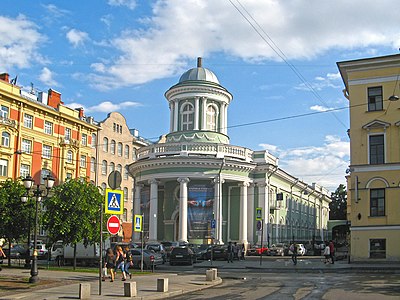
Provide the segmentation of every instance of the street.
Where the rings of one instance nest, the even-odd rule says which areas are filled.
[[[269,299],[273,300],[296,299],[324,299],[328,300],[332,299],[361,299],[365,300],[374,299],[400,299],[400,274],[391,274],[367,273],[356,274],[342,273],[338,274],[332,273],[325,274],[321,273],[314,274],[310,273],[301,274],[300,272],[290,273],[270,273],[239,270],[230,270],[227,272],[220,272],[219,275],[223,280],[223,284],[211,289],[173,298],[177,300],[182,299],[204,299],[206,294],[207,299]]]

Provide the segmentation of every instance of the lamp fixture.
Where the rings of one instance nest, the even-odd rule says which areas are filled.
[[[399,97],[395,95],[393,95],[389,97],[388,100],[391,101],[398,101],[399,99]]]

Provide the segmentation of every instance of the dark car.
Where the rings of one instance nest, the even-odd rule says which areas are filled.
[[[11,251],[7,248],[3,248],[3,250],[7,257],[14,258],[26,258],[27,252],[26,248],[20,245],[17,244],[12,246]]]
[[[164,247],[166,254],[166,255],[168,259],[173,248],[179,246],[179,242],[165,241],[161,242],[161,243]]]
[[[213,260],[221,259],[228,260],[228,246],[226,245],[214,245],[208,249],[206,256],[207,256],[207,259],[211,259],[211,255]]]
[[[196,256],[197,260],[207,260],[207,252],[210,251],[210,250],[212,246],[208,244],[201,244],[199,245],[195,245],[192,249]]]
[[[170,254],[169,261],[171,266],[177,264],[187,264],[192,265],[195,261],[196,263],[196,257],[194,253],[191,248],[179,246],[180,247],[177,247],[173,248]]]

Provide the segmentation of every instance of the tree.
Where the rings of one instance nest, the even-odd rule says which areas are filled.
[[[347,218],[347,194],[346,187],[342,184],[340,184],[336,190],[336,191],[331,194],[331,197],[332,201],[329,205],[330,210],[329,217],[330,220],[346,220]]]
[[[47,231],[49,237],[52,242],[62,240],[64,245],[70,244],[74,246],[74,270],[76,267],[76,244],[82,241],[86,245],[100,242],[100,208],[103,198],[98,188],[91,183],[80,179],[73,179],[53,188],[53,195],[46,199],[45,203],[46,210],[43,217],[44,225]]]
[[[22,202],[21,197],[25,195],[26,191],[20,180],[7,179],[6,181],[0,182],[0,237],[5,237],[8,244],[9,249],[11,249],[11,243],[29,235],[28,229],[33,223],[33,219],[28,217],[29,215],[33,215],[33,199],[29,197],[28,203]],[[9,254],[8,259],[8,265],[10,266],[11,262]]]

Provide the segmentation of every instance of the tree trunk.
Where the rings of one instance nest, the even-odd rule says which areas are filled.
[[[74,248],[73,263],[73,269],[75,272],[76,268],[76,253],[77,245],[78,244],[74,243]]]

